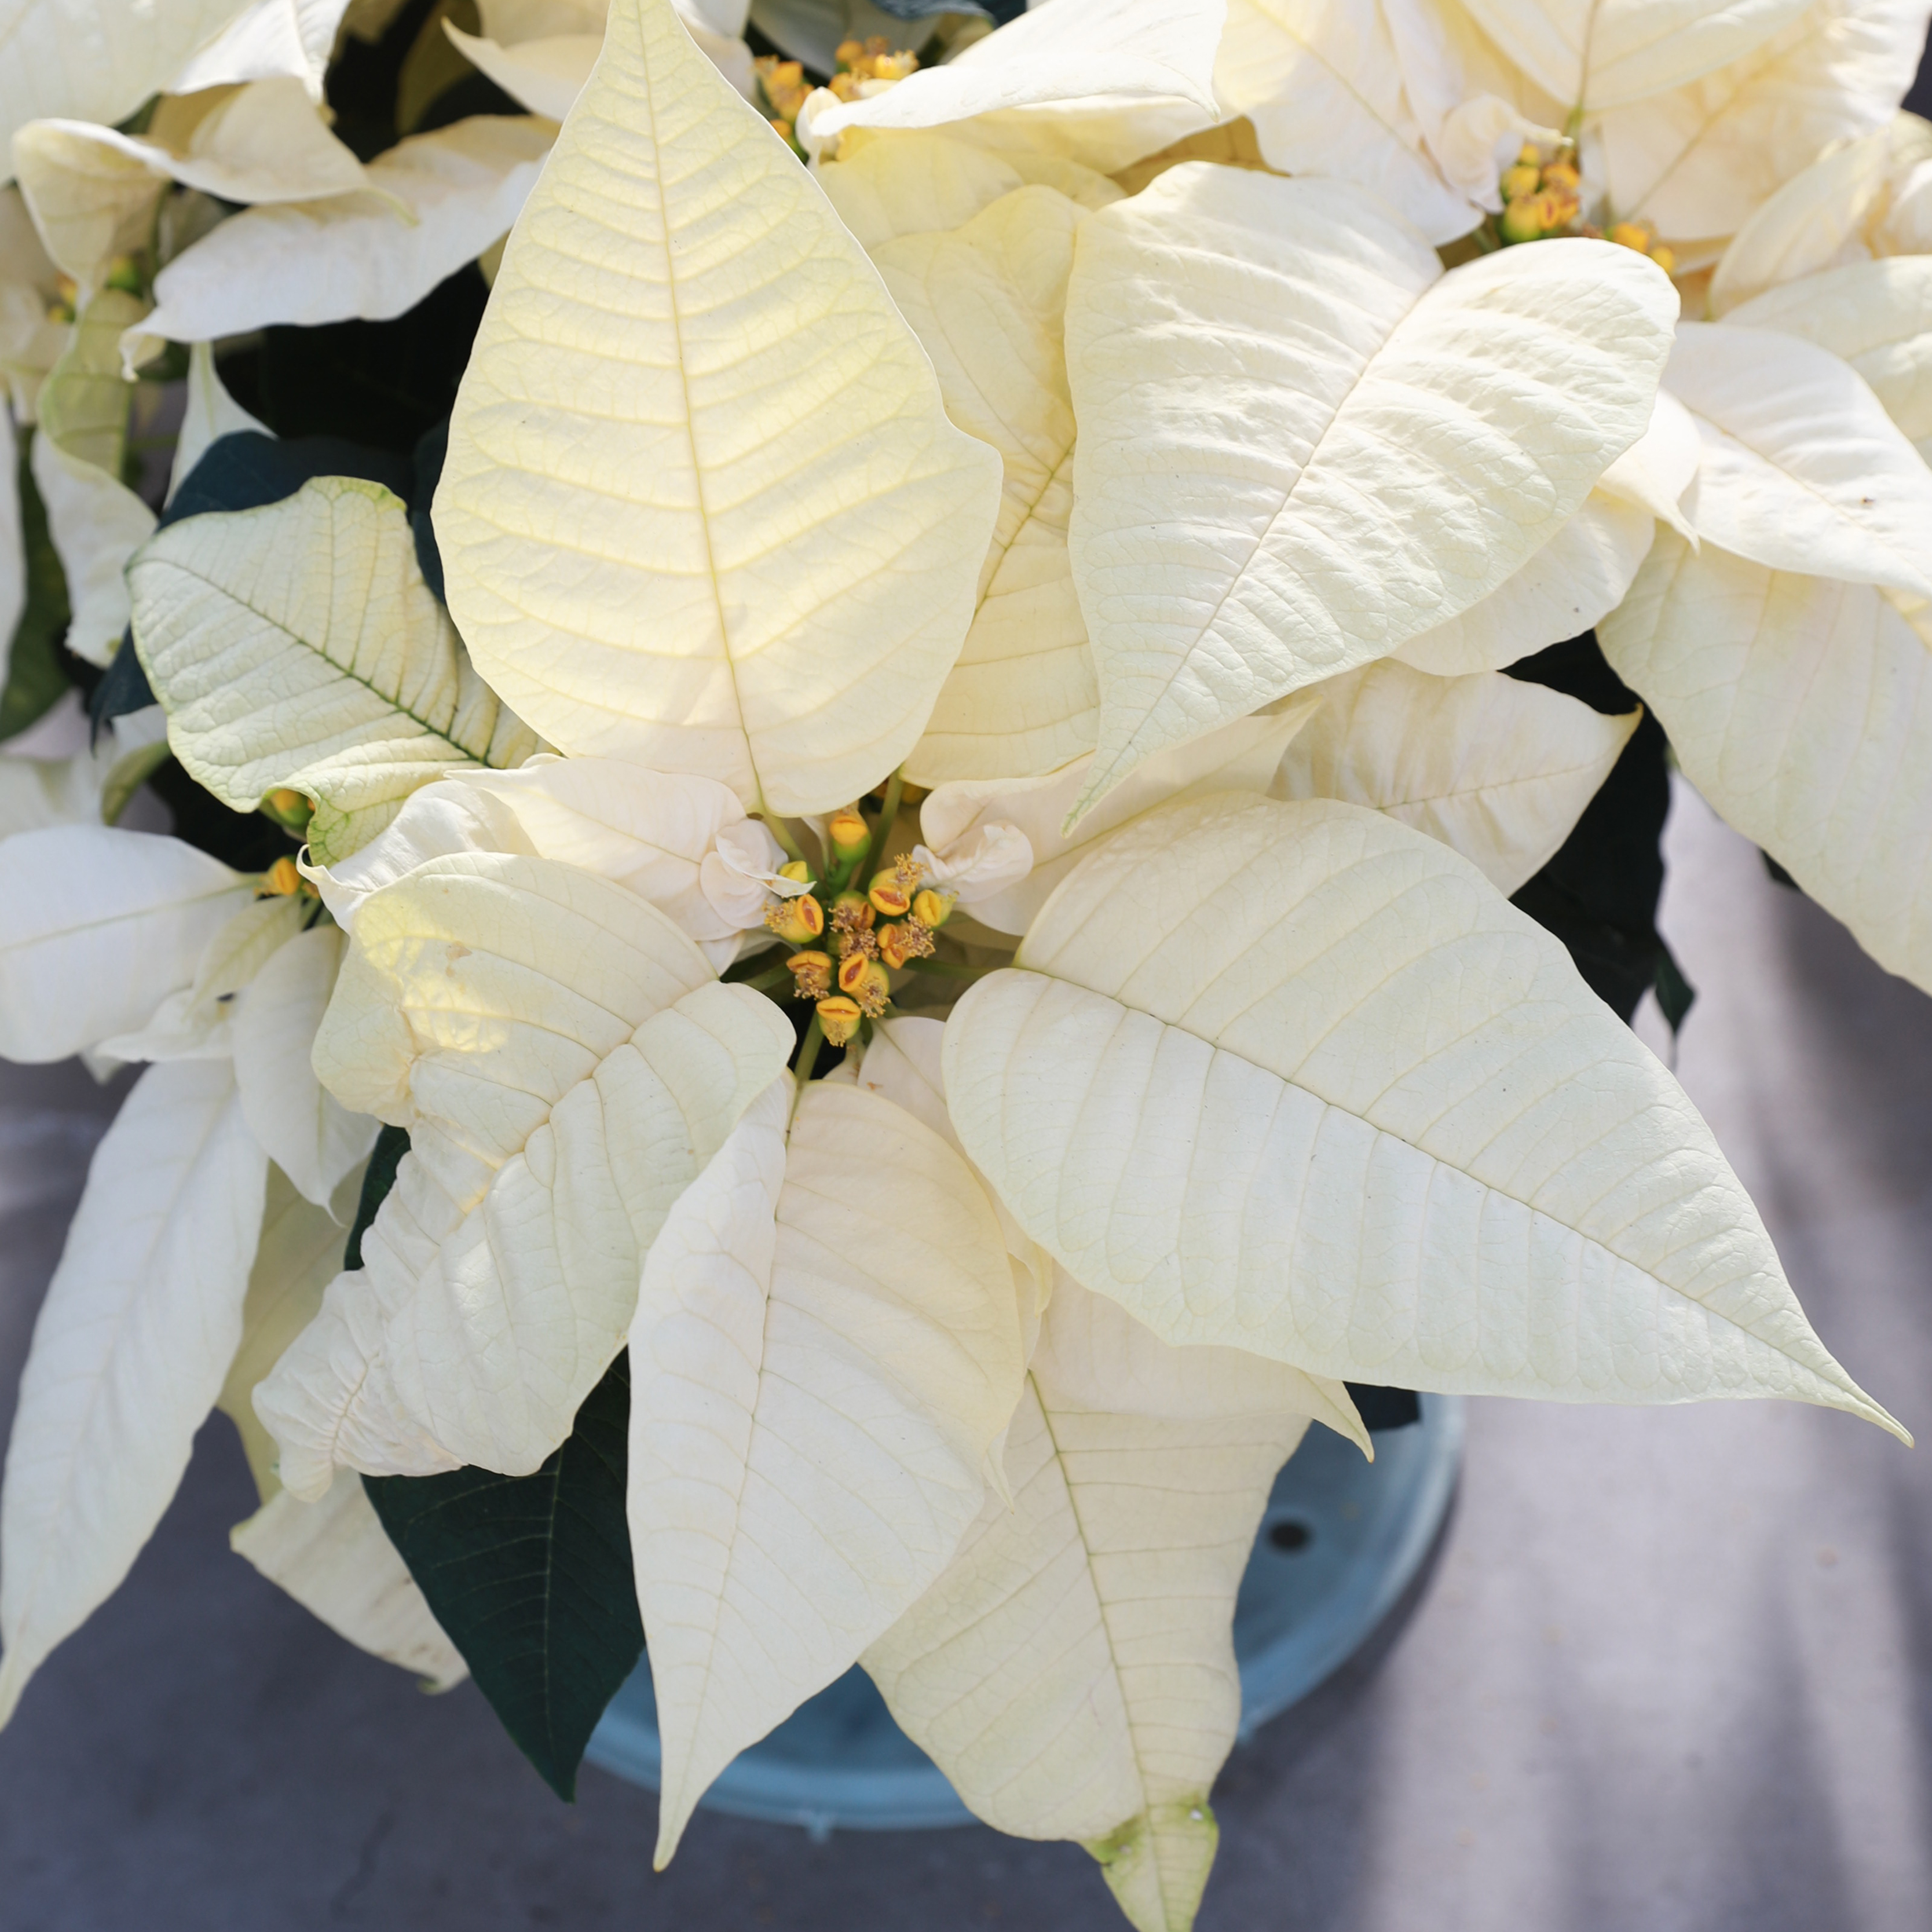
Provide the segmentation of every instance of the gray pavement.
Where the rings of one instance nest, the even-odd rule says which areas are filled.
[[[1200,1924],[1213,1932],[1922,1932],[1932,1925],[1932,1461],[1840,1414],[1764,1404],[1634,1412],[1474,1402],[1459,1504],[1431,1571],[1366,1657],[1235,1755],[1217,1795],[1224,1847]],[[669,1874],[650,1873],[655,1800],[589,1768],[574,1809],[556,1804],[504,1739],[472,1688],[434,1699],[316,1625],[225,1548],[252,1495],[232,1430],[219,1417],[206,1430],[182,1492],[125,1587],[41,1672],[0,1743],[0,1932],[301,1932],[342,1925],[453,1932],[550,1925],[580,1932],[1003,1928],[1080,1932],[1117,1923],[1096,1871],[1076,1849],[1019,1844],[978,1829],[809,1843],[801,1832],[700,1814]],[[1932,1003],[1877,970],[1816,908],[1770,884],[1751,850],[1684,796],[1673,816],[1665,928],[1702,998],[1683,1034],[1678,1071],[1760,1203],[1814,1322],[1841,1360],[1910,1426],[1932,1432]],[[89,1144],[114,1099],[66,1068],[0,1070],[0,1400],[4,1408]]]

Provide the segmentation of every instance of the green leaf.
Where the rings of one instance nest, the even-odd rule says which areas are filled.
[[[1512,902],[1562,941],[1591,989],[1628,1022],[1658,975],[1660,947],[1654,919],[1664,878],[1660,839],[1670,796],[1664,733],[1648,711],[1558,854],[1512,896]],[[1640,702],[1608,667],[1592,631],[1509,665],[1507,674],[1576,697],[1600,712],[1627,713]]]
[[[410,1136],[406,1128],[386,1124],[379,1133],[368,1160],[359,1195],[357,1210],[344,1252],[342,1268],[347,1271],[362,1267],[362,1242],[394,1184],[400,1159],[410,1148]]]
[[[194,779],[235,811],[251,811],[269,790],[286,786],[308,794],[316,806],[307,836],[316,860],[332,865],[380,832],[413,790],[464,764],[517,765],[536,748],[536,740],[477,676],[446,613],[424,583],[404,502],[378,482],[336,475],[311,479],[286,500],[243,512],[190,517],[158,533],[129,566],[134,641],[151,684],[168,712],[170,746]]]
[[[644,1648],[625,1508],[630,1384],[627,1356],[620,1354],[578,1410],[572,1433],[532,1476],[512,1478],[472,1466],[430,1478],[364,1478],[366,1492],[438,1622],[454,1643],[510,1736],[560,1797],[574,1802],[576,1774],[586,1744],[610,1698],[634,1666]]]
[[[30,470],[31,430],[21,436],[18,464],[18,487],[27,575],[26,602],[13,637],[4,690],[0,692],[0,741],[11,737],[34,723],[53,705],[69,687],[60,647],[68,628],[70,614],[64,574],[50,535],[46,511]]]

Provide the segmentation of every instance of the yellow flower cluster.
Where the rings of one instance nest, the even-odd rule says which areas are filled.
[[[909,76],[920,65],[916,56],[908,50],[891,50],[889,41],[882,36],[872,36],[863,42],[848,39],[836,50],[839,68],[828,81],[829,89],[842,100],[854,100],[865,97],[867,82],[891,83]]]
[[[794,128],[798,112],[812,90],[805,79],[802,63],[796,60],[784,61],[770,56],[758,57],[753,64],[770,124],[788,142],[794,145]]]
[[[1571,143],[1564,143],[1548,158],[1535,143],[1525,142],[1515,163],[1503,171],[1498,182],[1505,206],[1494,226],[1504,246],[1573,235],[1606,239],[1647,256],[1668,274],[1675,272],[1675,251],[1656,241],[1654,230],[1646,223],[1629,221],[1615,222],[1606,230],[1582,220],[1581,180]]]
[[[774,901],[766,908],[765,922],[778,937],[800,948],[785,962],[794,977],[794,997],[814,1000],[821,1028],[830,1044],[842,1046],[855,1034],[862,1021],[884,1016],[891,998],[891,974],[934,952],[934,934],[952,914],[954,897],[924,886],[922,868],[910,856],[902,855],[891,867],[875,872],[862,892],[849,878],[870,848],[870,831],[857,812],[836,814],[828,827],[832,854],[830,916],[812,892]]]

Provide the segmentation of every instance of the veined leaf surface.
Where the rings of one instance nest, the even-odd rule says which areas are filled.
[[[981,1818],[1022,1838],[1076,1839],[1102,1858],[1117,1898],[1138,1932],[1186,1932],[1216,1849],[1209,1790],[1234,1739],[1241,1703],[1231,1631],[1234,1598],[1273,1478],[1306,1430],[1305,1377],[1283,1365],[1222,1348],[1174,1348],[1061,1274],[1005,1451],[1012,1501],[990,1496],[947,1570],[862,1658],[896,1718]]]
[[[568,1432],[572,1415],[620,1348],[634,1308],[640,1263],[671,1204],[720,1147],[746,1105],[781,1071],[794,1042],[790,1024],[772,1003],[742,988],[719,984],[698,948],[664,914],[622,887],[568,865],[528,856],[472,854],[433,860],[365,902],[314,1054],[317,1073],[345,1106],[409,1129],[412,1147],[363,1246],[364,1269],[336,1282],[320,1321],[259,1398],[285,1448],[305,1442],[302,1492],[316,1492],[356,1402],[369,1354],[380,1352],[402,1413],[456,1461],[520,1475],[535,1469]]]
[[[1603,110],[1679,87],[1741,58],[1798,17],[1809,0],[1464,0],[1468,11],[1499,47],[1564,107]]]
[[[535,737],[476,675],[446,614],[423,580],[404,506],[381,486],[356,478],[313,478],[289,499],[257,509],[185,518],[158,534],[130,568],[136,648],[170,718],[170,746],[191,775],[233,810],[252,811],[269,790],[289,786],[316,801],[308,838],[323,863],[348,855],[388,823],[410,793],[457,766],[516,764],[537,748]]]
[[[1624,604],[1600,630],[1605,654],[1621,676],[1654,706],[1688,778],[1728,821],[1766,850],[1885,967],[1932,991],[1932,897],[1924,859],[1932,826],[1924,776],[1932,767],[1932,646],[1923,609],[1911,620],[1880,588],[1772,571],[1707,544],[1696,554],[1673,532],[1664,532]]]
[[[190,986],[204,946],[251,898],[249,882],[208,855],[172,838],[97,825],[64,825],[20,832],[0,842],[0,1054],[30,1064],[58,1060],[145,1024],[166,996]]]
[[[946,1023],[947,1099],[963,1144],[1027,1230],[1072,1274],[1173,1342],[1240,1346],[1330,1377],[1420,1388],[1634,1402],[1773,1395],[1818,1402],[1898,1428],[1828,1355],[1804,1321],[1755,1210],[1676,1081],[1586,989],[1564,950],[1444,846],[1359,806],[1221,797],[1149,814],[1089,855],[1033,922],[1015,965],[973,986]]]
[[[1501,251],[1442,276],[1432,250],[1359,189],[1189,163],[1082,224],[1068,298],[1066,346],[1079,437],[1070,536],[1075,575],[1099,668],[1102,716],[1083,811],[1142,758],[1297,688],[1384,656],[1494,591],[1573,517],[1606,466],[1645,431],[1677,302],[1666,278],[1634,251],[1585,240]]]
[[[1050,771],[1092,748],[1100,698],[1067,550],[1076,430],[1061,340],[1066,289],[1080,209],[1052,188],[1028,184],[995,202],[953,232],[916,235],[883,244],[874,256],[890,292],[932,358],[951,419],[1000,452],[1004,473],[1002,499],[965,643],[906,766],[908,777],[928,786],[948,778],[1015,777]]]
[[[629,1348],[638,1396],[632,1411],[628,1519],[665,1756],[657,1864],[667,1863],[697,1801],[730,1759],[848,1667],[941,1571],[980,1508],[986,1451],[1012,1414],[1023,1372],[1015,1282],[992,1203],[964,1162],[939,1136],[878,1095],[822,1082],[807,1087],[787,1136],[793,1084],[782,1078],[755,1101],[717,1157],[677,1202],[646,1258]]]
[[[452,614],[489,681],[559,748],[724,778],[749,806],[795,814],[842,805],[877,782],[911,749],[964,638],[999,494],[997,455],[948,423],[931,368],[861,250],[791,154],[696,48],[667,0],[614,0],[602,56],[513,233],[459,394],[434,512]]]
[[[96,1150],[86,1190],[34,1330],[0,1490],[0,1721],[2,1724],[39,1664],[118,1586],[168,1506],[241,1339],[244,1295],[262,1218],[268,1160],[246,1130],[230,1066],[222,1060],[193,1060],[153,1067],[141,1077]]]
[[[1449,678],[1430,676],[1386,660],[1317,688],[1323,703],[1286,746],[1273,794],[1286,800],[1328,798],[1372,807],[1430,835],[1473,862],[1504,897],[1517,891],[1558,850],[1622,752],[1642,714],[1606,717],[1564,694],[1492,671]]]
[[[1682,326],[1665,379],[1671,390],[1696,416],[1703,444],[1694,494],[1685,506],[1700,538],[1771,568],[1880,584],[1922,598],[1932,597],[1932,473],[1861,378],[1836,356],[1807,341],[1767,328],[1688,322]]]
[[[1802,338],[1842,358],[1868,384],[1893,422],[1924,456],[1932,439],[1932,256],[1910,256],[1851,264],[1771,290],[1730,310],[1725,320],[1733,326],[1761,327]]]

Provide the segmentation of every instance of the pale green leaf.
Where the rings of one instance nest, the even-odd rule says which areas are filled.
[[[1603,110],[1674,89],[1732,63],[1770,39],[1804,13],[1808,0],[1462,0],[1474,20],[1547,93],[1566,106]]]
[[[250,208],[222,224],[164,266],[154,284],[156,307],[122,346],[138,361],[156,339],[204,342],[274,324],[313,326],[355,317],[380,321],[401,315],[506,233],[541,170],[554,131],[548,122],[480,116],[401,142],[367,165],[368,190],[308,203]]]
[[[1804,14],[1740,59],[1679,88],[1605,111],[1592,119],[1603,181],[1618,218],[1648,221],[1671,242],[1718,244],[1737,232],[1755,210],[1835,143],[1870,134],[1888,122],[1914,76],[1925,40],[1925,16],[1918,0],[1818,0]]]
[[[1505,897],[1515,892],[1557,852],[1619,757],[1642,714],[1607,716],[1563,694],[1492,670],[1457,677],[1432,677],[1387,660],[1316,688],[1323,703],[1288,745],[1272,793],[1285,800],[1334,799],[1377,809],[1438,840],[1472,862]]]
[[[341,1470],[322,1498],[310,1504],[282,1490],[230,1532],[230,1547],[337,1634],[370,1653],[417,1674],[436,1690],[447,1689],[469,1676],[468,1666],[440,1627],[371,1505],[358,1474]]]
[[[254,1136],[302,1195],[319,1208],[327,1208],[345,1175],[368,1155],[380,1125],[370,1115],[352,1114],[320,1085],[310,1063],[313,1042],[333,988],[346,940],[339,928],[325,924],[296,935],[272,955],[235,998],[232,1040],[236,1076],[244,1118]]]
[[[1306,1430],[1310,1382],[1294,1369],[1228,1349],[1168,1348],[1117,1306],[1060,1276],[1005,1450],[1013,1502],[990,1497],[944,1573],[862,1658],[901,1726],[937,1762],[977,1816],[1023,1838],[1082,1840],[1102,1858],[1122,1906],[1141,1932],[1186,1932],[1214,1851],[1208,1792],[1234,1740],[1242,1701],[1231,1631],[1234,1599],[1273,1478]]]
[[[780,1079],[752,1105],[722,1150],[677,1202],[646,1258],[629,1342],[632,1390],[628,1515],[665,1760],[656,1863],[668,1863],[696,1802],[730,1760],[852,1664],[941,1571],[980,1508],[986,1451],[1012,1413],[1024,1370],[1013,1281],[990,1201],[958,1154],[901,1108],[842,1084],[808,1086],[787,1135],[793,1085]]]
[[[376,484],[340,477],[313,478],[292,497],[258,509],[188,518],[160,532],[130,569],[136,649],[169,717],[170,745],[191,776],[236,811],[251,811],[270,790],[286,786],[308,794],[317,806],[308,833],[312,852],[325,864],[349,854],[385,826],[411,791],[457,766],[516,764],[537,748],[534,736],[501,706],[471,666],[447,615],[424,582],[402,503]]]
[[[1270,713],[1242,719],[1146,760],[1070,830],[1064,829],[1069,809],[1088,782],[1091,757],[1077,760],[1059,771],[1030,780],[958,781],[938,786],[922,805],[920,824],[926,845],[940,860],[953,861],[992,826],[1012,826],[1024,835],[1031,850],[1032,867],[1023,877],[990,894],[968,888],[962,896],[976,921],[1000,932],[1023,934],[1056,886],[1095,842],[1139,814],[1178,800],[1227,792],[1264,792],[1273,781],[1286,747],[1316,709],[1319,700],[1307,693]]]
[[[1150,813],[1091,853],[1033,922],[1016,965],[974,984],[947,1022],[946,1093],[962,1143],[1026,1229],[1072,1273],[1172,1342],[1239,1346],[1329,1377],[1449,1391],[1640,1403],[1770,1395],[1814,1402],[1898,1426],[1851,1382],[1806,1324],[1756,1210],[1676,1082],[1583,984],[1564,949],[1445,847],[1381,814],[1327,800],[1292,804],[1225,796]]]
[[[122,473],[132,388],[122,374],[118,347],[120,334],[142,316],[147,306],[140,298],[117,289],[106,289],[93,296],[76,319],[66,346],[41,386],[36,409],[43,436],[72,457],[118,479]]]
[[[1502,585],[1455,616],[1411,639],[1391,655],[1391,659],[1438,676],[1457,676],[1499,670],[1540,650],[1586,632],[1622,600],[1649,548],[1654,526],[1652,512],[1599,487],[1577,512]],[[1691,453],[1694,469],[1698,450],[1694,428]]]
[[[820,161],[814,176],[836,212],[863,246],[873,250],[899,238],[957,230],[989,206],[1024,184],[1019,171],[1010,161],[986,149],[935,133],[910,132],[846,146],[853,150],[834,161]]]
[[[1133,126],[1132,110],[1142,102],[1179,107],[1183,121],[1202,124],[1220,118],[1214,87],[1214,62],[1225,17],[1220,0],[1054,0],[1054,5],[1028,10],[940,65],[924,69],[874,97],[852,102],[820,102],[821,112],[800,122],[800,138],[812,149],[850,129],[926,128],[998,116],[989,146],[1028,146],[1028,133],[1037,129],[1041,147],[1089,149],[1075,156],[1104,171],[1120,166],[1186,130],[1184,124],[1119,152],[1112,123]]]
[[[141,136],[84,122],[49,120],[32,122],[14,137],[14,173],[52,259],[84,287],[99,286],[113,257],[152,246],[157,201],[171,181],[232,202],[262,203],[306,200],[362,190],[367,184],[362,165],[316,113],[301,82],[286,76],[162,100]]]
[[[111,124],[122,120],[169,84],[184,62],[242,12],[247,0],[173,0],[160,6],[136,0],[14,0],[0,18],[0,154],[5,153],[16,130],[38,117],[62,116]]]
[[[1070,539],[1076,577],[1100,672],[1102,717],[1083,810],[1143,758],[1299,688],[1384,656],[1496,590],[1574,516],[1605,467],[1646,429],[1677,304],[1668,279],[1635,251],[1581,239],[1501,251],[1442,276],[1432,250],[1359,189],[1189,163],[1164,175],[1138,197],[1091,215],[1080,228],[1066,320],[1068,365],[1080,430]]]
[[[345,0],[255,0],[211,44],[203,47],[172,80],[169,91],[177,94],[286,74],[302,80],[311,100],[322,100],[323,76],[346,10]]]
[[[1446,242],[1468,232],[1479,221],[1480,211],[1445,182],[1424,149],[1422,131],[1407,97],[1391,24],[1372,0],[1229,0],[1228,22],[1216,59],[1216,88],[1227,111],[1250,120],[1268,164],[1284,174],[1317,174],[1352,182],[1376,196],[1435,243]]]
[[[1684,506],[1700,538],[1769,567],[1876,584],[1921,598],[1932,597],[1932,472],[1862,379],[1836,356],[1798,338],[1765,328],[1689,322],[1682,326],[1665,380],[1697,418],[1703,444],[1695,490]]]
[[[1707,544],[1696,554],[1674,533],[1663,532],[1624,607],[1600,628],[1604,649],[1620,675],[1654,706],[1687,777],[1727,820],[1774,856],[1809,895],[1841,920],[1882,965],[1932,991],[1932,896],[1923,858],[1932,830],[1925,776],[1932,768],[1932,647],[1924,608],[1911,620],[1880,588],[1772,571]]]
[[[249,883],[218,861],[173,838],[94,825],[68,825],[23,832],[0,842],[0,1054],[31,1064],[56,1060],[145,1024],[164,998],[191,985],[203,947],[250,897]]]
[[[746,1104],[782,1070],[794,1038],[782,1010],[755,992],[718,983],[704,957],[666,915],[622,886],[557,861],[473,853],[432,860],[366,901],[313,1055],[316,1072],[344,1106],[409,1128],[412,1148],[364,1244],[364,1269],[335,1284],[325,1317],[256,1398],[285,1450],[284,1481],[306,1496],[319,1494],[342,1431],[356,1422],[359,1369],[345,1385],[328,1366],[380,1346],[397,1412],[455,1460],[521,1475],[536,1468],[568,1432],[576,1409],[621,1346],[634,1307],[640,1265],[671,1204],[719,1148]],[[291,1479],[286,1453],[307,1444],[304,1478]]]
[[[71,616],[64,642],[68,650],[90,663],[105,667],[120,646],[131,614],[126,572],[131,556],[154,532],[156,517],[135,493],[94,463],[74,456],[43,430],[32,438],[30,470],[46,511],[49,535],[63,572]]]
[[[38,1318],[22,1382],[0,1498],[0,1723],[4,1724],[39,1664],[118,1586],[169,1504],[241,1338],[244,1292],[262,1219],[267,1161],[244,1124],[231,1072],[225,1062],[202,1060],[151,1069],[136,1085],[96,1151],[83,1197]]]
[[[1052,770],[1092,748],[1099,695],[1067,550],[1076,430],[1061,337],[1066,289],[1080,209],[1054,188],[1028,184],[997,201],[952,232],[913,235],[878,246],[874,257],[895,301],[932,358],[952,421],[1000,452],[1003,468],[1002,496],[965,643],[905,766],[908,777],[928,786],[949,778],[1022,777]]]
[[[666,0],[616,0],[601,61],[512,238],[459,394],[435,511],[452,614],[491,684],[560,748],[722,778],[750,805],[794,814],[842,805],[899,764],[915,740],[964,638],[999,491],[998,457],[947,422],[931,368],[861,250],[786,148],[697,50]]]
[[[1764,292],[1730,310],[1725,320],[1733,326],[1762,328],[1800,338],[1842,358],[1869,386],[1898,429],[1918,447],[1932,435],[1932,256],[1910,256],[1862,262],[1828,270]]]
[[[714,780],[692,775],[668,776],[616,760],[541,755],[514,772],[468,770],[413,794],[391,825],[368,845],[334,868],[308,868],[334,917],[351,930],[363,900],[430,859],[464,851],[522,852],[564,862],[612,880],[668,914],[721,972],[736,956],[745,932],[758,931],[785,854],[763,824],[748,819],[735,794]]]

